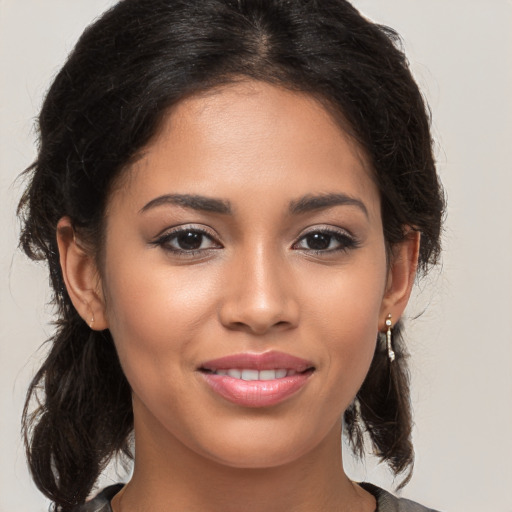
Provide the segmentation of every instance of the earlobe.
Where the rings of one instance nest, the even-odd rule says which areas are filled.
[[[92,254],[85,249],[77,237],[71,219],[68,217],[64,217],[59,220],[57,227],[57,242],[59,250],[60,263],[64,281],[66,288],[74,307],[91,329],[103,330],[109,327],[106,316],[104,299],[101,287],[101,283],[95,260]]]
[[[383,332],[386,328],[386,319],[390,313],[394,319],[393,323],[396,323],[403,313],[408,302],[415,279],[418,263],[421,234],[417,231],[411,229],[402,243],[396,244],[393,248],[385,293],[383,299],[381,309],[381,314],[379,320],[379,330]]]

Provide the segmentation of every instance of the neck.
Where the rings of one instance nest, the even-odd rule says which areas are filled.
[[[350,481],[343,471],[341,449],[341,422],[335,426],[323,442],[312,451],[297,459],[280,466],[265,468],[243,468],[228,466],[198,454],[174,438],[169,439],[168,433],[164,444],[161,436],[156,436],[152,427],[152,436],[146,435],[145,425],[135,423],[136,461],[132,479],[113,501],[114,512],[150,511],[155,512],[189,511],[206,510],[210,512],[279,512],[290,509],[295,512],[328,511],[344,512],[375,511],[375,501],[373,497]]]

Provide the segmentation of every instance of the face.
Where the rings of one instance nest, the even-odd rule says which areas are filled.
[[[126,377],[132,387],[137,437],[152,439],[161,446],[173,445],[232,467],[273,467],[312,452],[328,439],[338,436],[342,414],[354,397],[369,368],[384,310],[388,274],[378,192],[363,154],[318,102],[306,95],[255,82],[243,82],[184,100],[172,110],[157,137],[149,144],[138,161],[124,173],[108,204],[102,286],[107,324],[113,336]]]

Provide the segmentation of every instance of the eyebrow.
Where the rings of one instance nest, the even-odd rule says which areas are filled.
[[[364,203],[360,200],[342,193],[328,193],[330,194],[307,195],[297,200],[291,202],[289,209],[291,214],[299,214],[317,210],[324,209],[336,206],[342,206],[346,205],[358,207],[368,219],[369,216],[368,211]]]
[[[176,205],[196,210],[224,214],[231,214],[232,210],[229,202],[224,200],[206,197],[207,196],[183,194],[167,194],[158,197],[150,201],[141,209],[139,213],[143,213],[154,208],[165,205]]]
[[[158,197],[150,201],[141,209],[139,213],[143,213],[151,209],[165,205],[175,205],[196,210],[216,213],[228,215],[232,214],[232,209],[229,201],[209,197],[200,195],[182,194],[167,194]],[[328,193],[330,194],[308,195],[304,196],[299,199],[290,202],[289,209],[290,213],[296,215],[312,211],[324,209],[336,206],[341,206],[348,205],[357,207],[368,217],[368,210],[362,201],[358,199],[342,193]]]

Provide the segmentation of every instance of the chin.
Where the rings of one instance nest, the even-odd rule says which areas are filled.
[[[295,461],[302,455],[295,447],[280,447],[270,446],[253,446],[249,447],[245,446],[241,447],[233,446],[228,450],[223,450],[219,457],[212,453],[210,454],[215,461],[224,466],[239,469],[265,469],[274,468],[286,465]]]
[[[306,425],[302,424],[301,428],[297,428],[293,425],[278,425],[274,424],[268,425],[261,425],[248,429],[228,429],[216,438],[210,438],[208,444],[203,445],[204,449],[200,450],[205,456],[224,466],[235,468],[256,469],[272,468],[282,466],[294,462],[309,453],[313,453],[323,442],[326,438],[326,433],[310,429],[309,433]]]

